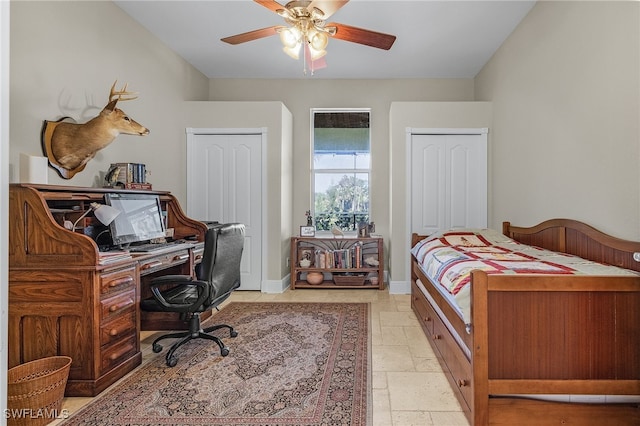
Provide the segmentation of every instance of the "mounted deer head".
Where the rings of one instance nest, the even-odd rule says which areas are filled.
[[[68,179],[84,169],[89,160],[95,157],[96,153],[107,146],[120,134],[127,134],[144,136],[150,134],[149,130],[132,119],[124,112],[116,107],[117,102],[137,99],[136,93],[127,91],[127,84],[119,91],[115,90],[117,80],[111,88],[108,103],[99,115],[85,123],[81,124],[65,121],[68,117],[64,117],[55,122],[44,120],[41,137],[44,151],[52,167],[56,169],[63,178]]]

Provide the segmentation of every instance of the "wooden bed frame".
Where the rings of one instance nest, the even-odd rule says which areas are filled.
[[[471,272],[471,330],[467,331],[463,319],[425,276],[412,258],[412,306],[471,425],[640,425],[640,404],[631,400],[640,394],[640,277],[629,276],[489,275],[479,270]],[[634,260],[633,254],[640,251],[640,243],[611,237],[583,223],[567,219],[552,219],[530,228],[511,226],[509,222],[503,222],[503,233],[517,241],[640,272],[640,262]],[[548,401],[519,395],[583,395],[568,402]],[[615,395],[619,401],[613,404],[600,395]],[[425,237],[413,234],[412,246]]]

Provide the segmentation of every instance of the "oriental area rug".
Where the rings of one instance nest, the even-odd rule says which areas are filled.
[[[210,340],[196,339],[177,349],[178,363],[174,368],[166,366],[164,355],[172,340],[163,341],[163,351],[104,392],[61,424],[66,426],[77,425],[305,425],[366,425],[370,416],[370,336],[368,303],[258,303],[232,302],[208,319],[203,326],[226,322],[239,332],[237,338],[230,338],[227,330],[216,331],[230,350],[228,357],[222,357],[216,344]]]

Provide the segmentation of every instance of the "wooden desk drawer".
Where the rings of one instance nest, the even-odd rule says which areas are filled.
[[[188,249],[181,250],[164,254],[160,254],[156,256],[140,260],[140,272],[142,276],[159,270],[168,268],[174,265],[177,265],[189,262],[190,256]]]
[[[101,374],[117,366],[132,356],[135,355],[138,349],[137,342],[138,338],[135,334],[130,337],[122,340],[114,344],[103,348],[101,352]]]
[[[107,299],[105,299],[100,302],[101,308],[101,324],[110,319],[118,316],[126,312],[135,312],[136,308],[136,292],[134,288],[133,290],[129,291]]]
[[[192,252],[194,264],[197,264],[201,262],[204,251],[204,246],[201,246],[194,248]]]
[[[131,267],[125,269],[104,273],[100,277],[100,291],[102,296],[111,294],[117,292],[124,291],[131,288],[135,288],[136,284],[136,274],[135,267]]]
[[[111,321],[105,322],[100,328],[100,342],[101,346],[115,342],[127,336],[136,336],[136,311],[132,311],[126,314],[118,316]]]

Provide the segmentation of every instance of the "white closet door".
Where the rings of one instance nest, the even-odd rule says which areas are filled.
[[[241,266],[242,272],[240,290],[260,290],[262,275],[261,256],[262,238],[262,146],[263,139],[261,134],[197,134],[188,134],[187,141],[187,216],[203,221],[217,221],[223,223],[236,222],[245,224],[246,230],[245,241]]]
[[[439,230],[451,228],[482,228],[487,226],[487,141],[486,134],[411,134],[411,169],[410,174],[411,232],[427,235]]]

